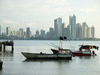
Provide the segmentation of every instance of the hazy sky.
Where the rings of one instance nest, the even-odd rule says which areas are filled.
[[[19,28],[23,28],[25,32],[27,27],[31,27],[30,28],[34,35],[35,34],[37,29],[40,31],[42,29],[46,31],[46,32],[49,31],[49,28],[52,27],[54,28],[54,19],[61,17],[62,18],[62,22],[64,22],[66,23],[66,27],[69,23],[69,16],[76,15],[76,23],[81,23],[86,22],[89,27],[90,27],[94,26],[96,31],[94,32],[96,33],[95,36],[99,38],[100,38],[100,0],[0,0],[0,24],[2,27],[2,32],[4,32],[6,31],[6,27],[10,26],[12,31],[15,30],[19,30]]]

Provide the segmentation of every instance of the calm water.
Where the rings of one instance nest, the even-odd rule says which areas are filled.
[[[72,60],[26,60],[26,58],[20,53],[23,52],[27,52],[38,53],[42,52],[47,53],[52,53],[50,49],[51,48],[55,48],[53,47],[45,44],[49,44],[53,43],[59,46],[59,41],[50,41],[42,40],[44,41],[35,40],[37,41],[33,40],[15,40],[14,43],[14,51],[13,55],[10,51],[11,47],[6,47],[7,52],[1,54],[3,55],[0,55],[0,60],[4,61],[3,62],[3,67],[1,71],[0,69],[0,75],[100,75],[100,50],[96,51],[98,50],[95,51],[97,55],[98,56],[92,57],[94,56],[88,57],[89,56],[81,57],[73,57]],[[74,50],[72,51],[77,50],[78,50],[79,46],[79,45],[83,44],[96,45],[100,47],[100,41],[72,41],[68,42],[70,41],[65,42],[67,41],[63,42],[63,48],[68,48]],[[2,40],[0,40],[0,41],[4,41]]]

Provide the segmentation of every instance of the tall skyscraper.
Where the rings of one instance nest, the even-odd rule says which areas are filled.
[[[94,38],[95,38],[95,27],[93,25],[91,28],[91,37]]]
[[[82,38],[87,38],[87,34],[88,26],[85,21],[83,24],[82,22]]]
[[[58,17],[60,18],[54,20],[54,37],[56,37],[56,38],[62,35],[62,18]]]
[[[67,33],[65,28],[66,26],[65,22],[63,22],[62,27],[62,37],[64,37],[66,33]],[[64,30],[65,30],[65,31],[64,32]]]
[[[82,25],[79,23],[77,23],[76,26],[76,37],[78,38],[82,38]]]
[[[73,39],[76,38],[76,16],[74,14],[73,16],[69,16],[69,25],[71,25],[71,36]]]
[[[54,38],[58,37],[58,20],[56,18],[54,21]]]
[[[26,30],[27,34],[27,37],[29,40],[30,36],[30,28],[28,26]]]
[[[11,30],[10,26],[8,27],[6,27],[6,32],[7,36],[10,36],[11,34]]]
[[[54,32],[52,26],[50,29],[50,36],[48,37],[53,38],[53,34]]]

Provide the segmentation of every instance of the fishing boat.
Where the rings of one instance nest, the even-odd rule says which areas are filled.
[[[54,52],[52,54],[48,53],[50,54],[39,52],[41,53],[33,53],[21,52],[27,59],[71,59],[72,58],[72,54],[70,54],[70,50],[68,49],[63,49],[60,47],[52,43],[50,43],[54,46],[52,47],[56,47],[60,49],[58,50],[50,49]],[[60,37],[60,41],[61,40],[64,38]],[[65,36],[64,39],[67,39]],[[47,45],[48,45],[48,44],[47,43]],[[50,44],[50,46],[51,46],[51,45]]]
[[[57,53],[49,54],[51,53],[48,54],[40,52],[41,53],[33,53],[21,52],[27,59],[71,59],[72,58],[72,54],[71,54],[66,51],[63,52],[65,53]]]
[[[81,45],[78,51],[71,52],[73,55],[78,56],[89,56],[94,55],[92,56],[96,55],[94,49],[92,52],[91,48],[92,50],[93,48],[98,50],[100,48],[98,46],[90,45]]]

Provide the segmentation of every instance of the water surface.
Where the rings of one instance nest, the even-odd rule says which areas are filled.
[[[94,56],[75,57],[72,58],[72,60],[49,60],[45,59],[39,60],[26,60],[26,58],[20,53],[23,52],[39,53],[42,52],[47,53],[51,53],[53,52],[49,49],[53,48],[57,49],[56,47],[50,46],[51,44],[52,43],[58,46],[59,46],[59,41],[49,40],[50,41],[46,40],[14,40],[14,51],[13,55],[10,51],[11,51],[11,47],[6,46],[6,52],[1,54],[0,56],[0,60],[4,61],[3,62],[3,67],[1,71],[0,69],[0,75],[100,75],[100,50],[96,51],[98,50],[95,51],[97,55],[98,56],[92,57]],[[71,42],[67,41],[63,41],[63,48],[68,48],[74,51],[79,49],[79,45],[85,44],[92,45],[96,45],[100,47],[100,41],[69,41]],[[0,40],[0,41],[4,41],[2,40]],[[48,44],[50,45],[47,45]]]

